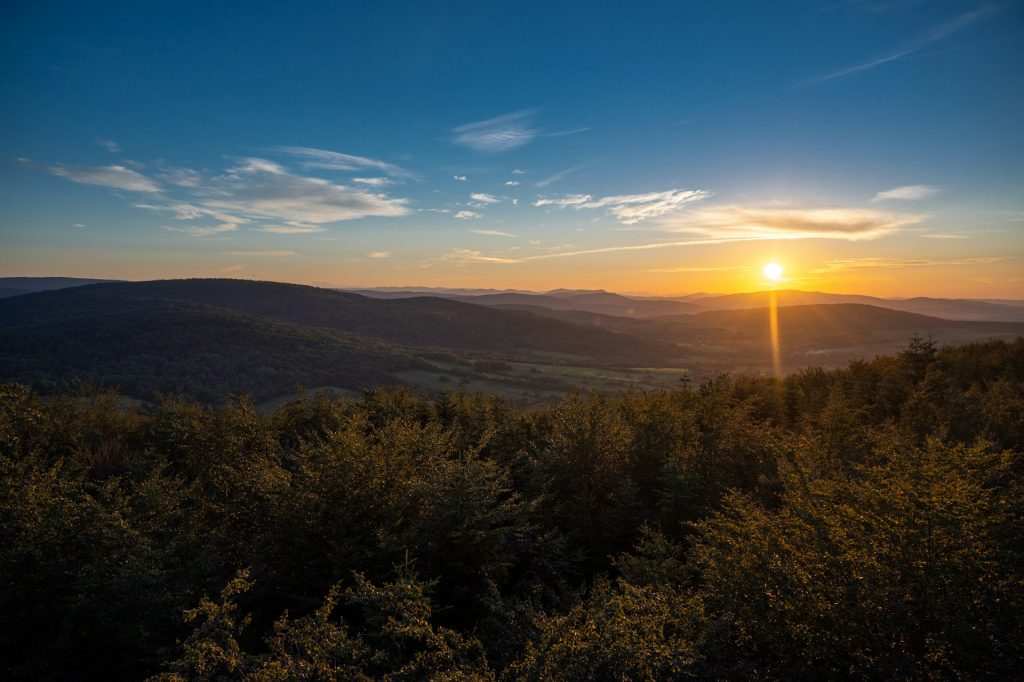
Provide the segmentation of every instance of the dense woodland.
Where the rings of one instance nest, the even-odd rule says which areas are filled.
[[[87,391],[44,399],[15,383],[0,387],[0,665],[5,679],[500,680],[739,678],[1007,678],[1020,674],[1024,639],[1024,340],[942,348],[917,338],[902,353],[832,371],[809,369],[779,380],[730,375],[670,391],[571,395],[550,409],[524,410],[487,395],[453,393],[431,400],[398,390],[371,391],[359,400],[306,394],[270,413],[259,413],[245,397],[214,407],[168,398],[153,410],[123,409],[114,394]]]

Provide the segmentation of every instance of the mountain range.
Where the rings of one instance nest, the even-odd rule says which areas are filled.
[[[119,282],[21,278],[15,287],[0,280],[0,287],[28,292],[0,298],[0,381],[21,381],[46,391],[84,382],[114,387],[126,396],[150,401],[162,392],[216,402],[235,392],[266,401],[289,393],[298,385],[353,391],[399,383],[430,393],[458,386],[500,393],[515,399],[539,399],[577,388],[611,389],[661,387],[685,375],[697,380],[724,371],[771,372],[768,293],[704,296],[693,300],[639,299],[601,291],[512,292],[467,294],[367,295],[308,286],[244,280],[208,279]],[[914,334],[930,335],[943,345],[1024,335],[1024,321],[952,320],[865,302],[883,299],[780,290],[778,316],[780,352],[786,372],[811,365],[840,366],[852,360],[900,351]],[[925,299],[886,302],[906,306],[940,306],[969,315],[1024,309],[992,302]]]

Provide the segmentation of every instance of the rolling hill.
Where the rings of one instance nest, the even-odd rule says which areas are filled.
[[[502,310],[434,297],[420,297],[396,300],[377,300],[358,295],[299,285],[227,279],[198,279],[102,284],[39,293],[0,301],[0,325],[7,327],[88,317],[113,311],[141,311],[156,301],[172,301],[204,305],[238,313],[293,324],[335,330],[403,345],[489,352],[530,352],[565,353],[603,361],[665,354],[671,348],[660,342],[640,342],[608,330],[586,329],[575,323],[540,317],[524,311]]]
[[[261,401],[289,393],[297,385],[355,390],[405,382],[426,391],[446,390],[451,382],[513,396],[549,395],[580,386],[611,389],[663,385],[688,372],[696,380],[723,371],[769,372],[771,367],[767,309],[756,308],[643,318],[512,303],[482,305],[436,297],[384,299],[306,286],[244,280],[200,279],[89,284],[0,298],[0,381],[18,380],[43,388],[66,387],[79,379],[117,388],[127,395],[150,400],[158,392],[183,394],[196,399],[216,400],[233,393],[246,393]],[[853,359],[898,352],[914,334],[931,335],[942,345],[1024,335],[1024,322],[953,321],[859,303],[788,305],[778,311],[782,357],[787,371],[811,365],[840,366]],[[569,301],[569,305],[623,303],[605,292],[560,292],[549,297],[526,295],[526,299]],[[481,298],[522,294],[484,294]]]
[[[779,307],[831,304],[861,304],[954,320],[987,321],[1024,321],[1024,309],[1017,306],[967,299],[912,298],[908,299],[885,299],[871,296],[798,291],[800,290],[782,290],[774,292]],[[756,292],[703,297],[695,301],[701,311],[750,309],[768,307],[773,291]]]
[[[440,291],[433,295],[447,299],[479,305],[499,307],[544,308],[551,310],[568,310],[635,318],[646,318],[697,312],[701,307],[691,303],[671,300],[634,298],[602,291],[592,292],[581,292],[557,290],[543,294],[537,293],[511,292],[468,294]],[[386,291],[367,294],[376,298],[401,299],[423,295],[414,291]]]
[[[767,307],[773,292],[766,291],[721,295],[696,294],[684,297],[670,297],[628,296],[599,290],[589,291],[558,289],[543,293],[523,292],[500,292],[432,289],[430,295],[481,305],[582,312],[640,319],[649,319],[719,310],[741,310]],[[931,298],[885,299],[872,296],[791,290],[779,290],[774,294],[779,307],[806,305],[861,304],[955,320],[986,321],[1024,321],[1024,302]],[[373,297],[396,299],[408,298],[423,295],[420,289],[403,290],[389,288],[360,290],[363,294]]]
[[[592,366],[625,361],[659,364],[674,348],[671,344],[512,310],[502,310],[436,298],[419,298],[388,301],[304,286],[239,280],[171,280],[133,283],[106,283],[21,295],[0,300],[0,380],[19,380],[39,386],[66,386],[77,378],[117,387],[129,396],[150,398],[159,391],[212,399],[243,391],[261,399],[288,392],[297,384],[358,389],[399,382],[394,373],[419,368],[435,368],[426,358],[453,352],[468,365],[481,358],[571,360]]]
[[[72,287],[114,281],[112,280],[64,277],[0,277],[0,298],[37,292],[55,290]]]

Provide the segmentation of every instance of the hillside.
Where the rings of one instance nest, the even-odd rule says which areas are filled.
[[[200,400],[219,401],[232,394],[248,394],[259,401],[289,392],[296,386],[333,386],[353,390],[399,383],[389,374],[415,366],[412,357],[386,345],[351,335],[257,318],[207,306],[171,301],[153,301],[131,305],[111,305],[107,312],[59,317],[13,326],[6,317],[0,331],[0,380],[15,380],[46,389],[72,386],[78,381],[117,388],[122,394],[150,401],[159,393],[182,395]]]
[[[492,352],[543,352],[579,355],[601,360],[663,354],[669,348],[656,342],[645,343],[608,331],[581,328],[578,324],[543,318],[521,311],[498,310],[439,298],[424,297],[396,300],[382,300],[307,286],[228,279],[199,279],[103,284],[8,299],[0,303],[0,325],[11,326],[42,320],[68,319],[105,313],[110,310],[140,310],[156,299],[206,305],[282,322],[337,330],[406,345]]]
[[[42,387],[70,386],[77,378],[116,388],[133,397],[151,399],[156,392],[180,393],[198,399],[217,399],[232,393],[247,393],[260,400],[291,392],[296,384],[360,389],[407,382],[420,386],[424,372],[435,378],[446,370],[470,378],[483,375],[472,366],[482,359],[551,362],[560,358],[591,366],[611,363],[662,364],[675,347],[654,338],[643,339],[567,321],[544,318],[527,312],[495,309],[436,298],[422,298],[388,301],[304,286],[233,280],[173,280],[148,282],[98,284],[23,295],[0,300],[0,380],[16,380]],[[505,378],[520,393],[526,380]],[[439,356],[449,363],[441,368],[429,360]]]
[[[517,407],[494,395],[450,393],[431,399],[392,389],[338,397],[303,394],[266,411],[224,395],[218,407],[178,401],[143,407],[100,392],[39,396],[22,386],[0,383],[0,652],[0,676],[6,680],[319,680],[323,682],[647,680],[1017,680],[1024,655],[1024,557],[1021,491],[1024,481],[1024,340],[939,349],[925,341],[846,369],[794,373],[780,381],[730,373],[703,385],[609,395],[576,393],[548,406]]]
[[[768,307],[773,294],[779,307],[808,305],[861,304],[954,320],[987,321],[1024,321],[1024,302],[929,298],[885,299],[872,296],[791,290],[765,291],[720,295],[696,294],[684,297],[670,297],[630,296],[602,291],[558,289],[542,293],[513,291],[498,292],[449,289],[429,290],[429,295],[481,305],[533,309],[542,308],[557,311],[574,311],[639,319],[651,319],[719,310],[741,310]],[[427,290],[420,288],[401,289],[388,288],[361,290],[357,292],[375,298],[401,299],[422,296]]]
[[[921,332],[958,329],[997,334],[1024,331],[1024,323],[952,320],[870,305],[853,303],[837,303],[825,305],[791,305],[778,308],[778,318],[781,333],[802,335],[829,333],[857,334],[878,332],[911,330]],[[741,310],[717,310],[700,313],[692,318],[700,324],[714,327],[737,329],[757,329],[768,325],[766,307]]]
[[[782,290],[775,292],[764,291],[704,297],[694,301],[702,311],[750,309],[768,307],[774,292],[778,307],[805,305],[861,304],[954,320],[989,321],[1024,321],[1024,308],[1004,304],[966,299],[913,298],[909,299],[885,299],[871,296],[798,291],[800,290]]]
[[[381,299],[305,286],[241,280],[212,279],[103,283],[21,295],[0,300],[0,380],[19,380],[48,390],[69,386],[78,379],[118,388],[123,394],[149,400],[159,391],[212,400],[231,393],[247,393],[260,401],[287,395],[297,384],[354,390],[403,383],[429,394],[458,386],[498,393],[517,400],[553,398],[577,387],[611,390],[667,386],[686,373],[696,381],[724,371],[772,372],[767,309],[727,310],[646,319],[540,306],[480,305],[433,297]],[[932,336],[938,343],[951,344],[1024,335],[1024,323],[952,321],[862,304],[792,305],[779,308],[781,355],[787,372],[811,365],[832,367],[900,350],[913,335]],[[577,294],[562,293],[554,300],[609,299],[605,292]]]
[[[115,280],[66,277],[0,277],[0,298],[34,292],[55,290],[98,283],[110,282]]]
[[[582,291],[560,290],[544,293],[507,292],[463,294],[452,291],[441,290],[432,294],[446,299],[486,306],[533,308],[574,311],[634,318],[645,318],[692,313],[700,310],[699,306],[691,303],[664,299],[640,299],[602,291]],[[401,299],[421,296],[420,291],[376,291],[360,292],[376,298]]]

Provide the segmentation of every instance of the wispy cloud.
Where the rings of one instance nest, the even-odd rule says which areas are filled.
[[[173,168],[160,173],[159,176],[162,180],[178,187],[192,189],[200,187],[203,179],[201,174],[195,170],[183,168]]]
[[[541,197],[534,202],[534,206],[540,207],[545,206],[567,207],[568,206],[578,207],[584,205],[592,199],[592,196],[588,194],[569,194],[558,197]]]
[[[121,146],[115,141],[111,139],[95,139],[96,144],[104,148],[111,153],[115,153],[123,151]]]
[[[468,178],[467,177],[466,175],[455,175],[454,174],[453,179],[457,181],[466,182]]]
[[[590,131],[590,127],[581,127],[573,129],[544,133],[540,136],[545,137],[559,137],[577,134]]]
[[[942,233],[930,233],[920,235],[926,238],[944,240],[951,240],[966,239],[970,237],[964,234]]]
[[[479,218],[480,214],[476,212],[468,210],[460,210],[454,214],[455,219],[465,220]]]
[[[726,239],[695,239],[667,241],[652,243],[599,247],[587,249],[554,251],[547,253],[524,256],[513,258],[486,255],[481,252],[467,249],[456,249],[442,256],[442,260],[464,263],[490,263],[515,264],[534,261],[574,257],[621,252],[641,251],[721,244],[748,241],[752,240],[748,238],[728,238]]]
[[[831,260],[822,267],[809,271],[817,274],[848,270],[900,269],[918,267],[979,265],[1009,260],[1007,257],[980,257],[953,259],[907,259],[872,257],[865,257],[861,258],[841,259]]]
[[[191,225],[164,227],[169,231],[195,236],[212,236],[234,231],[241,225],[252,224],[254,230],[283,234],[299,234],[325,231],[319,225],[370,217],[399,217],[411,212],[408,199],[391,195],[384,190],[394,182],[390,177],[356,177],[348,184],[294,171],[276,161],[254,157],[234,159],[230,168],[218,173],[181,168],[158,167],[153,174],[143,173],[144,165],[131,163],[97,166],[77,166],[65,164],[41,165],[24,158],[15,161],[23,167],[44,171],[80,184],[100,186],[146,195],[144,200],[132,201],[135,207],[168,215],[178,221],[195,222]],[[326,159],[336,166],[354,167],[361,166],[397,174],[407,172],[397,167],[370,159],[306,148],[277,147],[282,151],[304,159]],[[310,163],[298,162],[295,164],[308,167]]]
[[[203,208],[237,214],[254,219],[278,219],[287,223],[318,224],[344,221],[371,216],[390,217],[405,215],[409,212],[407,200],[365,190],[336,184],[324,179],[292,174],[278,164],[258,158],[250,158],[242,160],[225,175],[217,178],[210,185],[210,196],[203,197],[199,203]]]
[[[518,235],[502,231],[489,229],[475,229],[469,231],[479,235],[490,236],[505,237],[509,238],[518,237]]]
[[[676,211],[693,202],[700,201],[711,196],[711,192],[704,190],[673,189],[666,191],[642,194],[609,196],[582,204],[579,208],[607,208],[624,224],[628,225]]]
[[[393,177],[413,177],[414,173],[396,165],[370,158],[332,151],[306,147],[284,146],[271,147],[272,151],[304,159],[303,166],[309,169],[319,169],[352,171],[371,168]]]
[[[291,250],[238,250],[236,251],[225,251],[221,254],[226,255],[240,257],[286,257],[299,256],[298,252]]]
[[[902,227],[921,222],[926,217],[921,214],[896,213],[856,208],[784,208],[731,205],[721,205],[686,212],[665,223],[664,227],[671,231],[699,233],[712,238],[737,237],[747,239],[795,239],[812,238],[839,239],[853,241],[877,238],[895,231]]]
[[[515,264],[533,261],[615,253],[694,247],[765,240],[802,239],[810,238],[852,240],[873,239],[924,219],[922,215],[888,213],[863,209],[828,209],[764,208],[737,206],[718,206],[700,210],[690,209],[672,216],[672,220],[660,225],[665,230],[691,233],[700,236],[685,239],[578,249],[567,247],[553,252],[515,257],[497,256],[467,249],[456,249],[445,255],[442,259],[464,264],[475,263]]]
[[[93,167],[72,166],[61,164],[57,164],[47,168],[48,172],[80,184],[96,185],[129,191],[142,192],[160,192],[160,187],[154,180],[122,165],[116,165]]]
[[[183,226],[162,226],[162,229],[183,234],[194,237],[211,237],[238,230],[238,225],[234,223],[223,223],[218,225],[208,226],[187,225]]]
[[[519,186],[521,182],[513,180],[512,180],[504,182],[505,186],[514,187]]]
[[[538,131],[531,125],[530,120],[535,110],[525,110],[507,114],[491,119],[470,123],[454,128],[454,142],[482,152],[499,152],[518,148],[530,142],[538,135]]]
[[[369,186],[378,187],[382,187],[393,184],[394,181],[385,177],[356,177],[351,179],[353,182]]]
[[[326,231],[324,227],[313,225],[264,225],[257,228],[257,231],[278,234],[284,234],[289,235],[304,234],[321,233]]]
[[[474,193],[469,196],[474,201],[486,204],[494,204],[498,203],[502,200],[492,195],[484,193]]]
[[[595,209],[606,208],[624,224],[631,225],[655,217],[679,211],[686,205],[710,197],[711,193],[706,190],[674,189],[660,192],[626,195],[614,195],[595,199],[590,195],[571,194],[553,198],[541,198],[534,202],[535,206],[571,207],[578,209]]]
[[[909,185],[894,188],[889,190],[879,192],[871,199],[874,202],[889,200],[919,200],[927,198],[941,192],[940,188],[926,185]]]
[[[522,175],[526,174],[526,171],[522,169],[517,168],[512,170],[513,175]]]
[[[798,85],[811,86],[869,70],[910,56],[968,27],[998,10],[995,6],[987,3],[981,7],[957,16],[941,24],[932,27],[915,39],[888,53],[870,60],[807,80]]]
[[[193,220],[205,217],[209,217],[222,222],[241,224],[249,223],[249,219],[227,214],[223,212],[206,208],[185,202],[168,201],[167,203],[138,203],[133,205],[137,208],[167,213],[179,220]]]
[[[389,251],[375,251],[367,254],[369,258],[376,259],[383,259],[390,258],[393,254]]]
[[[477,250],[463,249],[455,249],[442,256],[440,260],[461,264],[482,263],[489,263],[512,264],[522,262],[523,259],[517,259],[505,258],[494,256],[488,256]]]
[[[77,228],[85,228],[86,226],[85,224],[81,223],[76,223],[72,224],[72,227]]]
[[[678,266],[680,267],[660,268],[651,268],[646,270],[647,272],[662,273],[681,273],[686,272],[690,273],[711,272],[719,272],[734,271],[748,269],[734,266],[728,267]]]
[[[555,183],[562,179],[568,175],[577,171],[584,167],[585,164],[581,164],[555,173],[535,183],[534,186],[539,188],[543,188]]]

